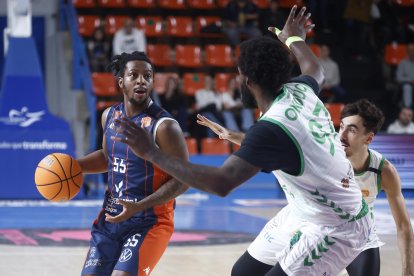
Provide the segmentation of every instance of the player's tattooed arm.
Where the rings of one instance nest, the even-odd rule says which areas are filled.
[[[200,114],[197,114],[197,123],[201,125],[205,126],[209,128],[221,139],[227,140],[240,146],[245,137],[245,134],[241,132],[232,131],[223,127],[223,126],[208,119]]]

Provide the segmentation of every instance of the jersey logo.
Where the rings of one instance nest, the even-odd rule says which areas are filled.
[[[132,251],[128,248],[124,250],[121,254],[119,258],[120,263],[121,262],[125,262],[129,260],[130,258],[131,260],[132,255]]]
[[[123,184],[123,179],[122,181],[118,183],[118,185],[115,184],[115,188],[117,193],[118,193],[119,197],[122,197],[122,189],[121,191]]]
[[[362,189],[361,191],[364,198],[369,196],[370,194],[369,190]]]
[[[152,118],[150,117],[144,117],[143,119],[142,117],[141,123],[141,127],[149,127],[151,124]]]
[[[341,182],[344,189],[345,188],[349,188],[350,187],[349,183],[349,179],[347,178],[342,178]]]

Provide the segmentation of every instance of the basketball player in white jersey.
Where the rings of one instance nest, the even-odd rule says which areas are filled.
[[[323,69],[318,60],[304,41],[306,32],[314,26],[305,26],[310,16],[303,7],[297,14],[294,5],[282,31],[270,27],[280,40],[264,37],[248,40],[241,44],[238,68],[242,84],[242,99],[246,107],[258,106],[263,115],[260,119],[246,134],[239,150],[228,158],[220,168],[189,163],[162,152],[156,147],[147,132],[126,118],[116,119],[116,131],[121,135],[113,136],[113,140],[126,143],[135,154],[155,164],[162,170],[190,186],[224,197],[234,189],[261,171],[274,173],[285,192],[288,203],[266,226],[233,267],[232,275],[268,275],[335,275],[350,264],[362,251],[368,239],[372,221],[368,216],[369,209],[354,178],[352,166],[346,157],[338,136],[334,129],[328,112],[316,95],[324,79]],[[303,74],[290,80],[291,60],[289,50],[296,58]]]
[[[363,195],[371,210],[373,211],[375,199],[380,191],[384,189],[396,224],[398,241],[402,264],[403,275],[414,275],[414,238],[413,231],[402,193],[401,188],[400,178],[397,171],[393,165],[378,152],[368,148],[377,132],[381,127],[384,121],[383,113],[372,103],[364,98],[354,103],[346,105],[341,114],[341,121],[339,135],[342,144],[345,150],[347,158],[350,160],[354,170],[356,180],[360,187]],[[348,274],[352,276],[372,276],[380,274],[380,256],[379,247],[383,245],[376,233],[374,226],[365,249],[347,268]],[[370,217],[375,221],[374,211]]]

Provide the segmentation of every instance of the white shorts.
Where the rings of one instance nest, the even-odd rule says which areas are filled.
[[[277,215],[268,222],[257,237],[249,247],[248,251],[251,256],[259,261],[273,266],[278,262],[287,275],[304,275],[335,276],[353,260],[363,250],[368,238],[371,226],[371,222],[367,215],[353,222],[347,222],[339,226],[333,227],[321,226],[293,217],[290,212],[290,206],[288,205],[281,210]]]

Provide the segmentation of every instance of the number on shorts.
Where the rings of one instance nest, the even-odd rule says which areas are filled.
[[[141,237],[141,234],[137,234],[133,235],[131,238],[130,237],[124,245],[124,247],[134,247],[138,244],[139,240],[138,238]]]

